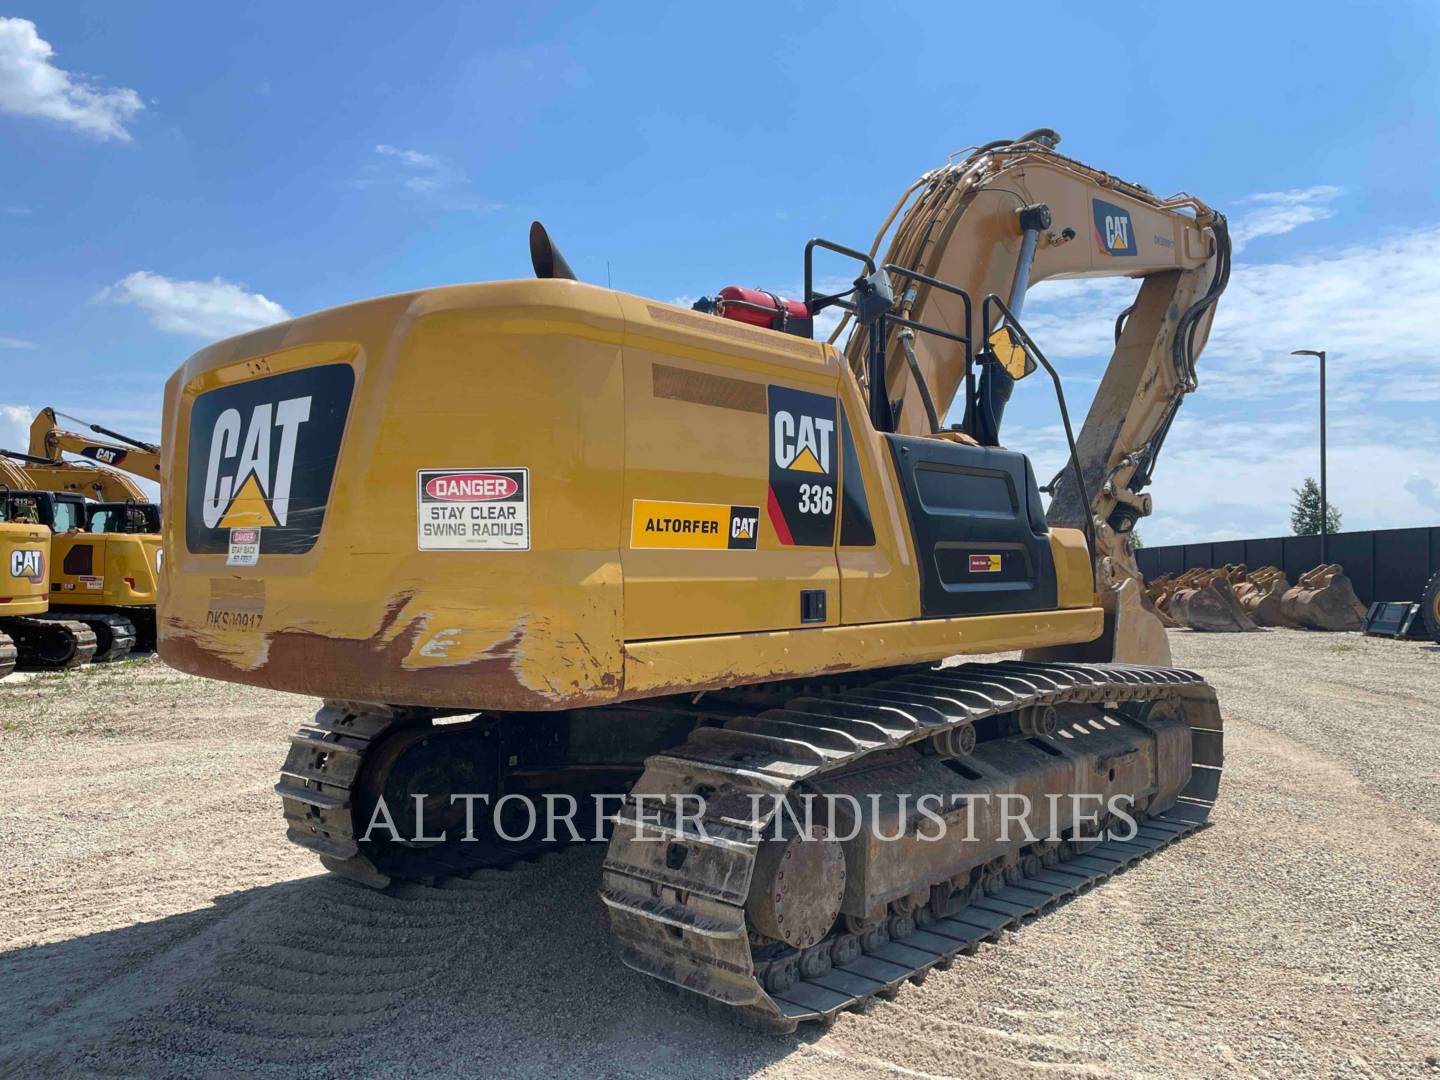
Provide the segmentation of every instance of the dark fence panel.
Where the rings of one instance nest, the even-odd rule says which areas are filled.
[[[1211,557],[1217,565],[1236,564],[1246,562],[1246,544],[1244,540],[1216,542],[1211,545]]]
[[[1247,566],[1257,567],[1268,566],[1279,566],[1284,562],[1283,538],[1264,538],[1245,541],[1246,556],[1244,560]]]
[[[1184,565],[1187,569],[1193,566],[1213,566],[1213,553],[1212,546],[1208,543],[1202,544],[1188,544],[1183,546]]]
[[[1330,562],[1339,563],[1344,566],[1358,596],[1367,604],[1374,599],[1403,599],[1399,596],[1377,597],[1375,593],[1375,541],[1373,533],[1344,533],[1334,535],[1329,541],[1327,557]],[[1414,592],[1414,599],[1419,597],[1419,587]]]
[[[1327,560],[1342,565],[1362,603],[1418,599],[1423,586],[1440,568],[1440,526],[1434,527],[1336,533],[1328,538]],[[1177,574],[1194,567],[1217,567],[1230,563],[1243,563],[1252,569],[1268,565],[1280,566],[1291,582],[1320,563],[1320,538],[1316,536],[1288,536],[1141,548],[1137,553],[1137,562],[1146,578]]]

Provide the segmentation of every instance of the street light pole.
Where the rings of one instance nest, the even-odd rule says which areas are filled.
[[[1328,508],[1326,466],[1326,350],[1296,350],[1290,355],[1318,357],[1320,373],[1320,476],[1321,510],[1320,534],[1321,540],[1321,564],[1327,564]]]

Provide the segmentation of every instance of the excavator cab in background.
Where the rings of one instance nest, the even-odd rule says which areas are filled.
[[[160,508],[158,504],[147,502],[102,503],[90,502],[85,504],[85,530],[92,533],[114,533],[130,535],[158,535],[160,531]]]
[[[984,145],[915,182],[865,252],[812,241],[803,299],[729,287],[700,312],[580,282],[537,222],[529,239],[537,279],[433,288],[345,305],[218,342],[192,355],[165,386],[161,656],[181,671],[325,698],[314,719],[292,738],[277,787],[290,836],[335,872],[373,886],[446,877],[524,857],[544,842],[497,817],[476,825],[463,794],[490,800],[628,792],[615,813],[599,889],[623,960],[636,970],[733,1008],[752,1024],[784,1031],[874,998],[1199,827],[1218,796],[1224,739],[1216,694],[1196,673],[1169,668],[1164,627],[1147,608],[1127,540],[1165,436],[1186,393],[1229,268],[1225,218],[1188,195],[1166,199],[1056,153],[1057,134],[1042,130]],[[1071,433],[1059,377],[1021,323],[1027,288],[1046,277],[1129,276],[1141,281],[1082,431]],[[1010,387],[1033,366],[1051,377],[1071,452],[1047,508],[1029,460],[999,444]],[[819,295],[810,266],[817,248],[855,260],[855,286]],[[811,339],[816,314],[836,305],[861,324],[842,350]],[[1035,830],[1011,831],[995,797],[1029,799]],[[912,814],[925,798],[954,809],[937,837]],[[1127,837],[1100,837],[1124,804],[1141,826]],[[955,400],[966,408],[960,431],[941,426]],[[820,799],[822,820],[796,831],[795,821]],[[1024,649],[1023,660],[974,659]]]
[[[53,511],[50,494],[5,486],[25,478],[0,459],[0,679],[18,667],[30,670],[58,670],[79,665],[91,660],[97,649],[96,634],[85,623],[51,613],[49,604]]]

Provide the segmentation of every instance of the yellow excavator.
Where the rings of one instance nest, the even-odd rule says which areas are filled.
[[[80,665],[92,659],[98,646],[95,633],[83,622],[50,614],[50,579],[53,514],[46,494],[30,490],[27,475],[0,456],[0,679],[18,667],[36,670],[57,670]]]
[[[44,450],[43,456],[0,449],[0,458],[23,473],[26,488],[50,494],[40,504],[42,512],[53,517],[50,561],[51,611],[88,626],[95,636],[95,662],[112,662],[125,658],[134,649],[154,649],[156,595],[162,558],[159,508],[121,468],[158,479],[143,451],[115,458],[115,465],[72,460],[63,458],[62,449],[78,453],[96,446],[36,439],[36,433],[48,420],[54,437],[52,409],[43,410],[32,427],[32,447]]]
[[[376,887],[460,875],[522,857],[547,841],[533,827],[539,805],[607,807],[601,894],[623,962],[769,1029],[788,1030],[888,993],[1200,827],[1219,793],[1223,728],[1215,693],[1197,674],[1169,667],[1165,637],[1140,588],[1128,536],[1151,502],[1145,491],[1229,275],[1226,219],[1191,196],[1164,198],[1060,154],[1052,130],[986,144],[919,178],[868,251],[816,239],[805,248],[803,299],[730,286],[691,310],[579,282],[538,222],[529,237],[536,278],[434,288],[355,303],[229,339],[196,352],[167,382],[164,410],[165,542],[160,655],[182,671],[324,698],[315,719],[294,736],[277,786],[291,838],[333,871]],[[1071,428],[1061,379],[1021,320],[1028,289],[1045,278],[1137,277],[1138,295],[1118,320],[1114,354],[1078,438]],[[1068,441],[1069,461],[1045,501],[1028,458],[1001,443],[1013,383],[1042,368]],[[853,323],[844,350],[812,338],[815,317],[836,308]],[[819,292],[839,264],[852,286]],[[1021,659],[950,660],[1018,650]]]
[[[63,415],[52,407],[45,407],[38,412],[30,427],[28,452],[32,457],[59,461],[67,451],[100,465],[122,470],[159,484],[161,477],[160,446],[135,439],[99,425],[91,424],[74,417],[65,416],[95,433],[115,441],[109,442],[94,439],[60,428],[58,418]]]

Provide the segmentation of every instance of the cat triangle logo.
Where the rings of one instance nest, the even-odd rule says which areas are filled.
[[[250,527],[275,527],[277,523],[264,496],[255,473],[251,472],[247,476],[217,524],[221,528]]]
[[[813,473],[824,474],[825,470],[821,465],[810,448],[806,447],[799,452],[788,466],[789,470]]]
[[[749,539],[753,536],[749,527],[744,524],[740,524],[737,528],[735,536],[736,539]]]

